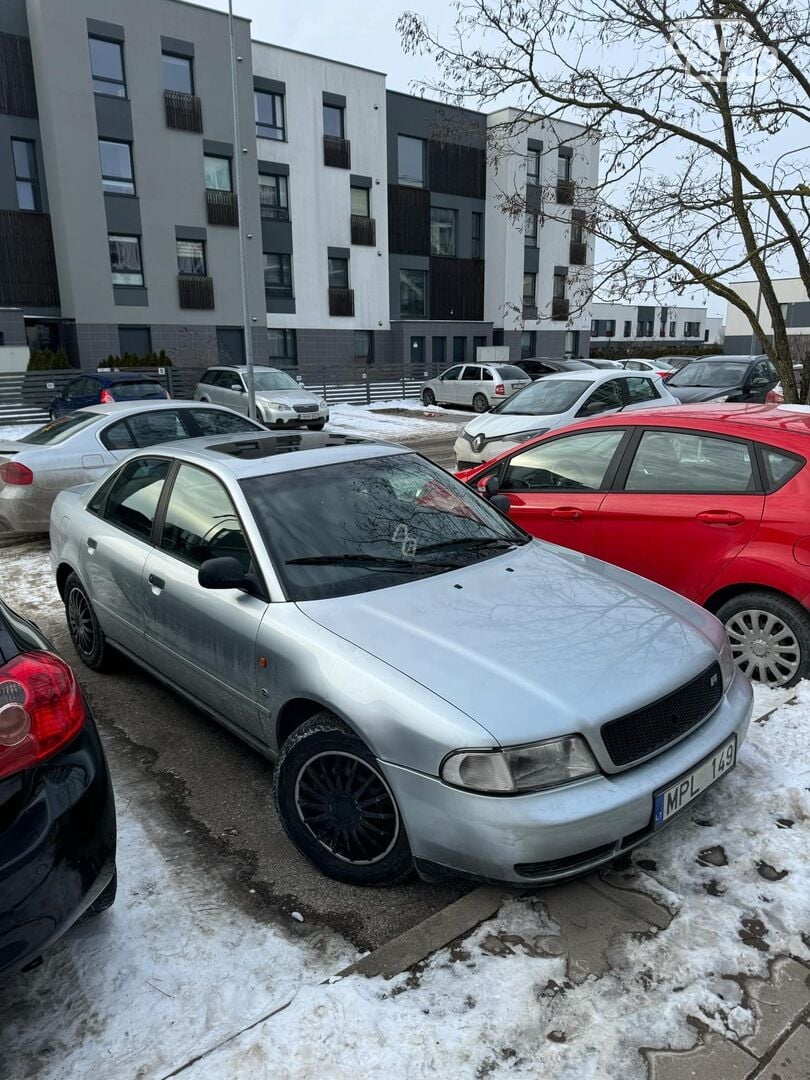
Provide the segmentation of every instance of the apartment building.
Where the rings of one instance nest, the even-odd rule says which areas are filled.
[[[642,305],[612,304],[593,301],[590,305],[590,337],[592,345],[602,347],[610,345],[620,347],[632,347],[635,352],[646,345],[658,348],[664,345],[674,353],[679,348],[707,344],[715,345],[723,343],[723,318],[708,316],[706,307],[663,305]]]
[[[512,355],[587,355],[590,322],[586,309],[593,257],[582,204],[596,177],[598,151],[575,126],[532,119],[512,142],[492,138],[517,115],[507,111],[490,116],[387,90],[384,74],[251,40],[249,20],[235,19],[239,131],[233,129],[227,16],[182,0],[5,0],[0,10],[0,343],[66,349],[73,365],[92,368],[110,354],[166,351],[175,365],[199,367],[245,357],[238,229],[246,238],[248,303],[254,359],[294,370],[306,380],[415,376],[474,358],[478,346],[507,343]],[[531,209],[525,217],[504,212],[507,193],[516,184]],[[241,221],[236,196],[237,158],[242,174]]]
[[[796,339],[796,347],[806,351],[810,342],[810,300],[806,286],[800,278],[784,278],[773,281],[777,297],[781,304],[789,337]],[[730,354],[737,353],[760,352],[759,341],[753,336],[748,321],[736,307],[728,305],[725,351]],[[735,291],[756,311],[759,282],[747,281],[734,284]],[[765,303],[760,303],[760,321],[766,334],[770,335],[772,328],[770,316]]]

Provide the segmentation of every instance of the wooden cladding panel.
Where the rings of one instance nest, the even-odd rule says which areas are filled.
[[[430,251],[430,193],[428,189],[399,185],[389,185],[389,249],[392,254],[428,255]]]
[[[431,190],[440,193],[477,198],[485,198],[486,170],[486,155],[484,149],[460,144],[430,140],[428,147],[429,186]]]
[[[0,306],[54,307],[59,305],[59,292],[50,221],[48,214],[9,210],[0,210]]]
[[[32,118],[37,116],[36,92],[30,43],[27,38],[11,34],[0,32],[0,113]]]
[[[436,320],[456,320],[477,321],[483,319],[484,301],[484,261],[477,259],[434,258],[430,259],[430,318]]]

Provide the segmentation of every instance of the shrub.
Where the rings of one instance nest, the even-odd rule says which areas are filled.
[[[121,369],[130,368],[144,369],[173,366],[171,360],[162,348],[159,353],[152,352],[143,356],[132,353],[128,353],[118,356],[111,354],[99,363],[99,368]]]
[[[56,351],[47,349],[39,350],[31,349],[27,370],[30,371],[53,370],[63,370],[71,368],[65,349],[61,348]]]

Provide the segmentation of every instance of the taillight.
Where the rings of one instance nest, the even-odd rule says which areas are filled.
[[[784,396],[782,392],[772,389],[766,395],[765,402],[772,404],[782,404],[784,401]]]
[[[82,728],[86,717],[84,702],[73,672],[67,664],[53,653],[24,653],[0,668],[0,779],[46,760],[72,740]]]
[[[24,486],[33,484],[34,479],[34,475],[31,469],[21,463],[10,461],[0,465],[0,481],[10,485]]]
[[[496,396],[505,396],[505,388],[504,384],[497,384],[495,388],[494,392]]]
[[[110,404],[115,402],[115,399],[112,393],[107,389],[102,389],[100,396],[100,404]]]

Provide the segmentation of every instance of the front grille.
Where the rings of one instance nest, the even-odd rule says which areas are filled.
[[[295,412],[302,414],[317,412],[318,411],[318,407],[317,403],[312,405],[295,405],[294,408]]]
[[[524,864],[515,864],[514,871],[521,876],[535,878],[558,874],[573,870],[579,867],[585,867],[600,859],[607,858],[615,852],[616,846],[614,842],[564,857],[547,861]]]
[[[698,726],[720,702],[723,691],[722,678],[719,663],[715,662],[705,671],[685,685],[663,698],[630,714],[607,723],[601,729],[602,739],[613,763],[618,766],[627,765],[662,749]]]

